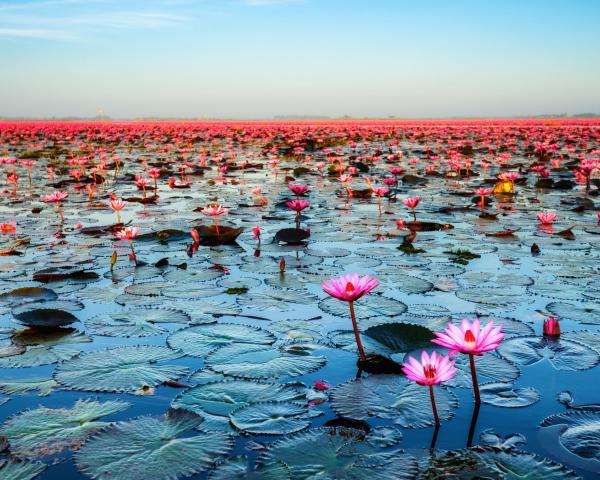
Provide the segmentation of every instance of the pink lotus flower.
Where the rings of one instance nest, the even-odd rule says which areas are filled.
[[[137,237],[139,233],[139,227],[127,227],[122,229],[118,230],[114,233],[115,237],[121,240],[131,240]]]
[[[396,225],[398,230],[399,230],[403,229],[406,225],[406,224],[405,220],[398,218],[400,219],[396,219]]]
[[[289,184],[288,187],[296,196],[302,195],[304,193],[309,189],[308,185],[302,184]]]
[[[409,208],[412,210],[414,220],[416,223],[416,216],[415,209],[420,202],[421,201],[421,197],[417,196],[413,197],[410,197],[403,199],[403,203]]]
[[[62,201],[68,197],[68,192],[64,191],[56,191],[52,193],[44,195],[44,202],[47,203],[58,203]]]
[[[120,214],[120,210],[122,210],[126,204],[126,202],[121,199],[115,198],[111,198],[110,202],[109,203],[110,207],[114,210],[117,216],[117,223],[120,224],[121,222]]]
[[[250,193],[256,195],[261,195],[261,188],[260,186],[256,186],[250,190]]]
[[[494,328],[494,323],[492,319],[482,330],[480,327],[480,321],[476,318],[472,324],[467,320],[463,318],[460,329],[450,322],[443,333],[438,332],[434,332],[437,338],[431,341],[437,344],[450,349],[451,356],[458,352],[473,355],[481,355],[486,352],[496,349],[504,337],[504,333],[499,333],[503,325],[501,324]]]
[[[472,324],[467,320],[463,318],[460,329],[450,322],[443,333],[437,332],[433,332],[436,337],[432,342],[450,349],[450,357],[458,352],[469,355],[470,364],[475,400],[476,404],[480,404],[480,396],[475,367],[474,356],[481,355],[485,352],[493,350],[497,348],[505,335],[500,332],[502,324],[494,328],[494,322],[490,321],[482,330],[480,327],[480,323],[479,319],[475,319]]]
[[[254,235],[253,238],[255,240],[259,240],[260,242],[260,234],[261,234],[259,225],[255,225],[252,229],[253,235]]]
[[[296,224],[296,228],[300,229],[300,212],[309,207],[310,206],[310,202],[303,200],[297,198],[291,201],[286,202],[287,207],[296,212],[296,216],[295,220]]]
[[[485,197],[493,193],[493,189],[491,188],[478,188],[473,192],[476,196],[480,196],[480,203],[479,205],[482,212],[485,206]]]
[[[198,232],[196,228],[192,228],[190,231],[190,234],[195,244],[199,244],[200,240],[200,237]]]
[[[420,363],[411,356],[408,357],[409,363],[403,363],[403,370],[409,380],[413,381],[421,385],[428,386],[438,384],[449,380],[453,378],[458,370],[454,368],[455,360],[450,360],[450,356],[442,356],[435,352],[429,356],[425,350],[421,355]]]
[[[218,216],[223,215],[228,213],[229,209],[227,209],[218,204],[209,204],[208,206],[201,210],[201,213],[211,216]]]
[[[408,379],[417,383],[417,384],[429,387],[430,397],[433,415],[437,427],[440,423],[434,396],[433,386],[442,382],[450,380],[456,375],[457,370],[454,366],[455,360],[450,360],[449,356],[442,356],[435,352],[429,356],[425,350],[421,355],[421,362],[417,361],[411,356],[408,357],[409,363],[403,363],[402,369]]]
[[[355,273],[352,275],[348,274],[337,278],[330,277],[329,281],[322,281],[322,287],[325,292],[337,299],[350,302],[357,300],[371,291],[378,286],[378,278],[372,277],[368,274],[359,279],[359,273]]]
[[[325,381],[315,381],[313,385],[315,389],[321,391],[325,391],[332,388],[332,385]]]
[[[128,240],[131,248],[131,253],[130,258],[135,261],[136,267],[138,263],[136,255],[134,250],[133,243],[133,239],[137,237],[139,233],[139,227],[128,227],[115,231],[114,235],[117,239],[122,240]]]
[[[359,278],[358,272],[336,278],[331,277],[329,281],[322,281],[322,289],[331,296],[340,300],[347,301],[349,305],[353,329],[361,361],[365,361],[366,359],[359,332],[355,314],[353,302],[359,299],[374,289],[378,286],[378,279],[369,275]]]
[[[543,325],[543,332],[544,336],[556,337],[560,336],[561,331],[559,321],[556,317],[550,317],[545,319]]]
[[[539,221],[542,225],[549,225],[553,223],[557,217],[557,214],[552,212],[540,212],[536,214],[536,215]]]

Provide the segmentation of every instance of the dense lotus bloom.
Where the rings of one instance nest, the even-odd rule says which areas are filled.
[[[12,218],[7,222],[0,223],[0,232],[3,234],[16,233],[16,222],[14,218]]]
[[[257,195],[261,195],[261,187],[259,186],[255,186],[257,187],[253,187],[250,191],[250,193],[259,196]]]
[[[308,185],[302,184],[289,184],[288,187],[296,196],[302,195],[304,193],[309,189]]]
[[[131,251],[131,259],[133,259],[137,266],[137,258],[134,250],[133,243],[133,239],[137,237],[139,233],[139,227],[128,227],[115,231],[114,235],[117,239],[122,240],[128,240],[130,245]]]
[[[439,425],[440,423],[434,396],[433,385],[450,380],[456,375],[457,369],[454,367],[455,361],[449,359],[449,356],[442,356],[435,352],[429,356],[425,350],[421,355],[421,361],[419,362],[411,356],[408,357],[409,363],[403,363],[402,369],[408,379],[417,383],[417,384],[429,387],[430,397],[435,424]]]
[[[556,337],[560,336],[561,331],[559,321],[556,317],[550,317],[545,319],[543,325],[543,332],[544,336]]]
[[[494,328],[494,322],[490,321],[482,330],[480,327],[480,323],[479,319],[475,319],[472,324],[467,320],[463,318],[460,329],[450,322],[444,332],[433,332],[436,337],[432,342],[450,349],[450,357],[458,352],[469,355],[470,364],[476,404],[480,402],[479,388],[478,386],[474,360],[474,355],[481,355],[486,352],[497,348],[505,335],[500,332],[502,324]]]
[[[355,314],[353,302],[359,299],[374,289],[379,285],[377,277],[372,277],[368,274],[360,278],[357,272],[336,278],[331,277],[329,281],[322,281],[322,287],[324,291],[333,297],[343,301],[347,301],[349,305],[353,329],[361,361],[365,361],[366,359],[359,332]]]
[[[392,175],[397,176],[402,174],[406,171],[402,168],[398,167],[390,167],[388,170]]]
[[[552,212],[538,212],[536,215],[539,221],[542,225],[549,225],[553,223],[557,217],[557,214]]]
[[[411,209],[413,214],[414,220],[416,223],[416,216],[415,209],[420,202],[421,201],[421,197],[417,196],[413,197],[410,197],[403,199],[403,203],[409,208]]]

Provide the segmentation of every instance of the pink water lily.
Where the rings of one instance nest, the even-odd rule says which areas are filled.
[[[137,258],[134,250],[133,243],[133,239],[137,237],[139,233],[139,227],[125,227],[125,228],[118,230],[114,233],[115,237],[120,240],[125,240],[129,241],[130,246],[131,250],[131,258],[137,266]]]
[[[201,210],[201,213],[213,217],[213,219],[217,236],[219,238],[220,233],[219,230],[218,218],[220,215],[224,215],[228,213],[229,209],[223,207],[219,204],[209,204],[205,208]]]
[[[415,209],[421,201],[421,197],[417,196],[413,197],[409,197],[402,200],[405,205],[410,209],[412,210],[414,220],[416,223],[416,216]]]
[[[411,356],[408,357],[408,363],[403,363],[402,368],[405,374],[408,379],[417,383],[417,384],[429,387],[430,398],[435,422],[436,426],[440,424],[433,388],[434,385],[450,380],[456,375],[457,370],[454,366],[456,360],[450,360],[449,356],[443,356],[433,351],[430,357],[426,351],[422,351],[420,362]]]
[[[557,216],[557,214],[553,212],[539,212],[536,214],[537,218],[542,225],[550,225],[556,220]]]
[[[558,318],[553,317],[549,317],[544,320],[543,325],[543,332],[544,336],[555,337],[559,337],[561,332],[560,325]]]
[[[308,185],[302,184],[289,184],[288,187],[296,196],[302,195],[304,193],[309,189]]]
[[[496,349],[506,334],[501,333],[502,324],[495,327],[492,319],[484,328],[481,328],[479,319],[475,319],[472,323],[463,318],[460,328],[450,322],[444,332],[433,332],[436,337],[432,342],[450,349],[450,357],[458,352],[469,355],[473,386],[476,403],[480,403],[479,387],[478,386],[474,360],[475,355],[481,355],[486,352]]]
[[[351,275],[349,274],[335,278],[331,277],[328,281],[322,281],[322,287],[324,291],[333,297],[343,301],[347,301],[349,305],[353,329],[360,358],[363,362],[367,359],[361,341],[354,309],[353,302],[359,299],[374,289],[379,285],[377,277],[372,277],[368,274],[360,278],[358,272]]]
[[[296,228],[300,229],[300,212],[309,207],[310,206],[310,202],[303,200],[297,198],[291,201],[286,202],[286,206],[292,210],[296,211],[296,216],[295,220],[296,224]]]
[[[57,212],[62,222],[64,222],[64,216],[62,212],[61,206],[61,202],[68,197],[68,192],[64,191],[56,191],[52,193],[44,195],[43,199],[45,203],[55,203]]]
[[[126,202],[121,199],[117,198],[112,198],[109,203],[110,207],[114,210],[117,216],[117,223],[121,224],[120,211],[125,207],[126,203]]]

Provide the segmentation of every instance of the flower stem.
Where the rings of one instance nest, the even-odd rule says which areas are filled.
[[[473,354],[469,354],[469,358],[473,387],[476,405],[481,403],[480,396],[479,388],[478,384],[476,371],[475,366],[474,356]]]
[[[433,388],[433,385],[429,385],[430,400],[431,400],[432,409],[435,422],[435,425],[438,426],[440,425],[440,422],[437,410]]]
[[[359,354],[361,361],[366,361],[366,355],[365,355],[360,336],[356,319],[353,303],[351,300],[349,303],[351,317],[355,338],[357,345]]]

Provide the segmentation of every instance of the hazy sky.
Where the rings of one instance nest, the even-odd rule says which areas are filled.
[[[478,116],[600,112],[600,0],[87,0],[0,0],[0,116],[95,116],[99,108],[112,117],[166,116],[258,118],[284,114],[423,117],[428,116]]]

